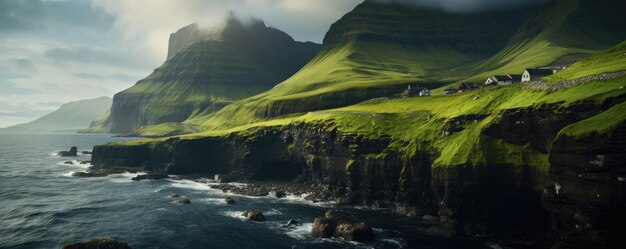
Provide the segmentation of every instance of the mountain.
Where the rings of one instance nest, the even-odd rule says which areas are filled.
[[[585,0],[549,0],[521,26],[506,48],[487,60],[466,66],[464,69],[483,72],[472,76],[470,80],[482,80],[490,75],[499,74],[507,74],[513,72],[519,72],[525,68],[533,66],[561,66],[571,64],[577,60],[593,54],[622,42],[626,37],[626,31],[621,24],[626,22],[626,17],[621,13],[626,7],[626,2],[617,0],[603,0],[599,1]]]
[[[366,1],[332,25],[325,38],[322,50],[305,68],[292,77],[266,92],[233,104],[210,116],[198,116],[186,122],[208,130],[233,127],[284,115],[345,106],[376,97],[389,97],[399,92],[410,83],[428,87],[432,89],[463,80],[483,82],[488,76],[496,74],[520,74],[525,68],[560,64],[566,65],[619,43],[626,38],[626,30],[622,28],[621,23],[626,23],[626,17],[619,12],[624,9],[625,2],[616,0],[549,0],[540,8],[464,14],[455,14],[398,4],[381,3],[377,1]]]
[[[454,14],[403,5],[366,1],[333,25],[327,34],[321,52],[298,73],[268,91],[233,103],[210,115],[198,115],[181,124],[145,128],[146,132],[168,131],[190,127],[204,129],[193,134],[112,144],[95,147],[92,161],[96,169],[104,170],[129,167],[169,174],[219,174],[234,181],[298,181],[321,190],[316,196],[349,204],[391,209],[400,214],[419,217],[429,215],[438,217],[438,226],[428,230],[445,236],[511,238],[524,240],[554,242],[556,248],[619,248],[623,243],[622,227],[626,220],[623,210],[626,196],[623,186],[626,132],[626,34],[622,27],[625,20],[626,5],[619,0],[549,0],[540,8],[496,13]],[[534,82],[479,89],[470,92],[444,95],[441,87],[464,80],[480,80],[492,73],[520,73],[525,67],[570,65],[567,69]],[[434,89],[432,96],[408,98],[393,97],[410,83]]]
[[[83,100],[67,103],[63,105],[57,110],[35,120],[30,122],[2,129],[0,129],[0,132],[45,132],[68,131],[74,131],[87,128],[90,124],[90,122],[110,109],[112,102],[111,98],[107,97],[99,97],[101,98]]]
[[[239,125],[283,115],[344,106],[357,103],[375,97],[392,96],[405,88],[407,84],[419,84],[434,89],[472,75],[468,70],[461,72],[453,70],[464,65],[489,58],[505,47],[517,30],[535,9],[528,9],[479,13],[450,13],[411,5],[382,3],[378,1],[365,1],[332,25],[326,34],[321,52],[301,71],[269,91],[231,105],[211,117],[198,117],[188,123],[213,129]]]
[[[130,88],[115,95],[110,115],[105,121],[97,122],[88,131],[109,131],[115,133],[128,133],[141,126],[162,124],[172,122],[180,122],[199,114],[210,114],[237,100],[258,94],[272,87],[295,73],[319,51],[319,45],[309,42],[297,42],[284,32],[266,26],[260,19],[245,23],[231,17],[223,28],[217,32],[201,31],[194,25],[189,26],[172,35],[169,52],[170,58],[150,75]]]

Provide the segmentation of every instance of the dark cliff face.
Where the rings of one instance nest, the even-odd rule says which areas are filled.
[[[607,135],[594,133],[583,137],[559,136],[555,141],[550,152],[550,183],[546,188],[543,194],[543,202],[546,209],[551,213],[555,235],[562,241],[557,245],[564,248],[576,246],[582,248],[620,248],[626,240],[623,233],[626,222],[626,160],[626,123],[623,124]]]

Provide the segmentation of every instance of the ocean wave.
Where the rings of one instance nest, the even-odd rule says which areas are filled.
[[[89,164],[81,164],[82,161],[78,160],[68,160],[66,161],[58,162],[57,165],[67,166],[71,167],[88,168],[93,165]],[[71,164],[65,164],[67,163],[64,163],[69,161],[73,163]]]
[[[310,236],[311,232],[313,223],[304,223],[298,226],[295,226],[291,227],[284,233],[288,236],[298,240],[304,240],[309,239],[312,237]]]
[[[244,212],[240,211],[224,211],[220,213],[220,214],[224,216],[233,218],[238,219],[243,221],[246,220],[246,217],[243,217],[242,214]]]
[[[280,211],[276,209],[271,209],[273,210],[264,213],[264,215],[268,216],[271,215],[280,215],[284,214]]]
[[[115,174],[109,175],[108,178],[109,178],[111,182],[118,183],[123,183],[132,182],[131,178],[135,177],[139,174],[143,174],[141,173],[136,173],[124,172],[126,173]]]
[[[381,241],[387,244],[389,244],[395,246],[395,248],[402,249],[400,248],[405,248],[405,244],[406,244],[404,240],[399,238],[384,238],[386,239],[382,239]]]
[[[171,186],[177,188],[190,189],[194,190],[207,191],[215,191],[215,189],[211,188],[211,186],[205,183],[188,180],[168,180],[171,182]]]
[[[70,171],[70,172],[62,174],[62,176],[67,177],[73,177],[73,174],[77,172],[74,171]]]
[[[334,201],[320,202],[316,202],[306,199],[310,194],[303,194],[301,195],[288,195],[283,198],[277,199],[279,202],[290,203],[303,204],[312,206],[323,207],[332,207],[338,204]]]

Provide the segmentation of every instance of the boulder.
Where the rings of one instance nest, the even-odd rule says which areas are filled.
[[[374,233],[372,228],[366,224],[366,222],[358,220],[351,214],[343,211],[330,210],[326,212],[324,217],[315,218],[311,233],[313,238],[323,238],[340,237],[349,241],[370,241],[374,240]]]
[[[61,248],[63,249],[132,249],[125,243],[116,241],[111,238],[95,238],[97,239],[92,239],[88,241],[80,242],[66,245]]]
[[[64,164],[70,165],[74,165],[74,162],[72,161],[65,161]]]
[[[61,151],[57,153],[58,156],[65,157],[74,157],[78,156],[77,153],[78,151],[76,146],[74,146],[68,151]]]
[[[225,203],[230,205],[235,204],[235,200],[233,199],[234,198],[228,197],[225,199]]]
[[[82,151],[81,153],[85,155],[90,155],[93,153],[89,151]]]
[[[242,216],[246,217],[248,220],[257,221],[265,221],[266,219],[262,213],[258,211],[252,210],[247,210],[242,213]]]
[[[286,196],[286,194],[284,192],[280,191],[271,191],[267,194],[270,196],[274,198],[282,198]]]
[[[286,226],[298,226],[300,224],[297,220],[293,219],[291,219],[287,222]]]
[[[107,172],[103,172],[102,171],[98,172],[76,172],[71,175],[74,177],[85,178],[104,177],[108,176],[111,173]]]
[[[134,181],[147,180],[154,180],[165,179],[169,177],[168,175],[162,174],[150,173],[152,174],[138,175],[135,177],[134,177],[130,179]]]
[[[178,198],[173,201],[173,203],[186,205],[191,204],[191,201],[189,199],[183,198]]]

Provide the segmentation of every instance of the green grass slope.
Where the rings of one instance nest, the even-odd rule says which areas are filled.
[[[626,2],[619,0],[548,0],[541,9],[532,15],[526,23],[522,26],[506,48],[487,60],[466,66],[459,70],[470,70],[482,72],[471,77],[470,80],[482,81],[491,75],[500,74],[521,74],[525,68],[540,66],[559,66],[571,64],[577,60],[618,44],[626,39],[626,29],[622,26],[626,21],[626,17],[623,13],[626,9]]]
[[[291,115],[232,128],[180,136],[183,139],[196,139],[201,137],[224,136],[233,133],[243,133],[263,127],[283,127],[299,123],[315,124],[330,130],[336,130],[343,134],[373,138],[389,138],[393,141],[388,150],[406,153],[407,158],[419,152],[435,152],[440,154],[432,167],[441,167],[497,165],[529,166],[538,172],[546,173],[549,166],[547,155],[529,144],[512,144],[500,139],[487,136],[485,130],[491,126],[502,122],[502,113],[522,108],[539,110],[549,104],[563,110],[584,103],[606,103],[624,99],[626,95],[626,77],[601,81],[593,81],[554,91],[531,90],[520,84],[505,87],[491,88],[461,94],[386,100],[370,101],[341,108],[312,112],[302,115]],[[595,133],[603,133],[626,121],[623,102],[617,102],[607,110],[587,119],[572,124],[562,129],[560,133],[574,136]],[[587,65],[618,65],[608,71],[626,71],[626,63],[616,63],[626,58],[626,46],[621,44],[578,63],[566,70],[554,75],[555,79],[575,75],[586,76]],[[162,138],[155,140],[138,140],[127,144],[162,142]],[[457,127],[447,135],[442,132],[450,129],[451,125]],[[537,183],[536,187],[540,188],[542,183]],[[369,155],[375,157],[385,155]]]
[[[326,35],[323,49],[308,65],[295,75],[267,92],[232,104],[211,117],[203,116],[192,119],[188,123],[211,129],[215,129],[240,125],[282,115],[331,108],[353,104],[376,96],[389,96],[400,91],[409,83],[435,88],[471,75],[471,70],[459,71],[450,74],[451,69],[490,57],[504,47],[527,16],[526,11],[471,14],[453,14],[435,10],[417,8],[399,4],[385,4],[372,1],[366,1],[347,14],[332,26]]]
[[[522,10],[507,12],[472,14],[450,14],[432,10],[417,9],[407,6],[366,1],[347,14],[330,28],[324,41],[324,47],[314,60],[298,73],[269,91],[232,104],[212,115],[201,115],[185,123],[210,130],[231,128],[281,116],[346,106],[375,97],[390,97],[402,90],[409,83],[418,83],[431,89],[438,88],[434,93],[441,94],[444,85],[464,80],[481,82],[492,74],[520,74],[525,68],[539,66],[566,65],[610,47],[626,39],[626,30],[620,26],[626,22],[626,16],[621,14],[626,8],[625,2],[614,0],[574,0],[554,1],[550,0],[540,9]]]
[[[292,75],[308,62],[319,50],[319,44],[296,42],[288,35],[281,31],[268,27],[260,20],[245,24],[231,17],[224,28],[216,33],[207,34],[205,38],[190,45],[184,45],[183,41],[177,41],[174,55],[150,75],[130,88],[115,95],[110,115],[106,121],[97,123],[91,130],[109,130],[114,133],[128,133],[139,126],[152,125],[173,122],[181,122],[195,115],[215,112],[231,102],[263,92]]]

